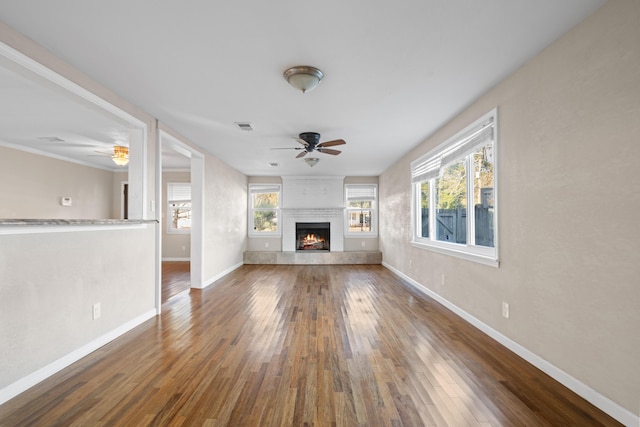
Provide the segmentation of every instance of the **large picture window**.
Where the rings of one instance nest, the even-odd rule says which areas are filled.
[[[373,184],[349,184],[345,186],[346,222],[346,236],[373,236],[377,235],[377,206],[376,202],[377,194],[377,185]]]
[[[167,185],[167,233],[190,233],[191,227],[191,184],[188,182],[169,182]]]
[[[496,133],[497,111],[493,110],[458,134],[415,161],[411,165],[413,193],[413,245],[497,266],[498,262],[497,247],[496,161]]]
[[[249,204],[250,208],[249,223],[249,235],[254,236],[272,236],[280,234],[279,220],[281,187],[277,184],[249,184]]]

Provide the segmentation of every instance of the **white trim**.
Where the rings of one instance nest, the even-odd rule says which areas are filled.
[[[498,268],[500,263],[500,261],[494,257],[492,252],[486,255],[479,252],[484,248],[480,247],[474,247],[449,243],[444,243],[440,244],[436,241],[428,241],[424,240],[416,241],[415,240],[410,242],[412,246],[419,248],[424,249],[443,254],[452,256],[463,259]],[[461,246],[462,250],[455,250],[456,246]],[[472,251],[477,250],[477,253]]]
[[[242,261],[224,270],[220,273],[210,278],[206,281],[201,284],[201,286],[196,286],[192,283],[191,287],[198,289],[203,289],[211,285],[218,280],[229,274],[235,270],[243,266],[244,264]]]
[[[524,359],[601,410],[625,425],[630,427],[636,424],[640,427],[640,418],[621,406],[557,367],[473,316],[438,294],[419,283],[387,263],[382,262],[383,266],[406,281],[419,291],[429,296],[466,321],[511,351]]]
[[[163,257],[162,259],[163,263],[165,261],[182,261],[180,262],[186,261],[190,261],[190,257]]]
[[[0,225],[0,235],[40,234],[56,233],[63,232],[75,232],[98,231],[121,230],[126,230],[146,228],[149,224],[118,224],[110,225],[88,224],[86,225],[80,224],[78,225],[22,225]]]
[[[121,336],[148,320],[156,316],[156,310],[152,309],[123,324],[117,328],[99,337],[66,355],[47,365],[3,388],[0,392],[0,404],[4,403],[74,363],[117,338]]]

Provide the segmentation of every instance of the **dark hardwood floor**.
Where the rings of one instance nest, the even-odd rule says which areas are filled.
[[[245,265],[206,289],[179,294],[163,305],[162,316],[147,322],[0,407],[0,426],[202,426],[615,426],[620,424],[422,294],[418,293],[380,265],[285,266]]]

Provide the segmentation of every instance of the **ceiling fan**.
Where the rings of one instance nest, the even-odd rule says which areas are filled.
[[[333,140],[320,143],[320,134],[315,132],[303,132],[305,133],[300,133],[298,137],[293,139],[302,144],[302,147],[272,148],[273,149],[287,149],[304,150],[295,157],[300,158],[304,157],[307,153],[311,153],[315,151],[326,154],[333,155],[337,155],[341,153],[341,151],[333,149],[327,147],[342,145],[347,143],[342,139]]]
[[[90,156],[99,156],[110,157],[116,165],[120,166],[124,166],[128,164],[129,158],[129,154],[128,147],[124,146],[117,145],[113,147],[113,153],[106,152],[96,151],[95,152],[100,154],[94,155]]]

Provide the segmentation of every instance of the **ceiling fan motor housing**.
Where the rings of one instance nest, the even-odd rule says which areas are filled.
[[[304,132],[299,134],[299,138],[303,140],[308,143],[311,147],[315,147],[319,142],[320,138],[320,134],[315,132]]]

